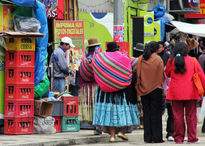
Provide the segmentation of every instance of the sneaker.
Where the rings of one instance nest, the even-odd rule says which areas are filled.
[[[174,141],[174,140],[173,136],[168,136],[167,140],[170,141]]]
[[[200,144],[200,140],[199,140],[195,142],[188,142],[188,144]]]
[[[122,133],[120,131],[117,135],[118,137],[124,140],[128,140],[128,137]]]
[[[187,141],[189,139],[186,137],[184,137],[184,141]]]

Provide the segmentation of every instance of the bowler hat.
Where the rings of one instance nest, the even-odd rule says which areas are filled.
[[[116,42],[109,42],[107,45],[107,50],[105,51],[109,52],[112,52],[120,50],[120,49]]]
[[[101,45],[102,44],[97,42],[99,41],[95,38],[92,38],[88,40],[88,46],[86,47],[89,47]]]

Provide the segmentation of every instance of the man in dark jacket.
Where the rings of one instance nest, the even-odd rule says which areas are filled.
[[[205,47],[200,48],[202,49],[202,53],[199,57],[199,60],[198,60],[205,74]]]
[[[61,39],[60,46],[57,46],[59,47],[55,49],[52,55],[53,71],[53,78],[54,76],[53,85],[53,90],[56,92],[60,92],[60,93],[65,91],[65,85],[66,85],[65,81],[65,77],[67,77],[72,71],[68,66],[68,61],[67,61],[65,52],[69,49],[75,47],[72,43],[72,42],[71,38],[67,37],[64,37]]]
[[[205,47],[200,48],[202,49],[202,53],[199,57],[199,60],[198,60],[205,74]],[[202,129],[202,133],[205,133],[205,117],[204,119]],[[204,99],[203,98],[203,100],[204,100]]]
[[[172,110],[172,107],[170,103],[166,103],[165,98],[163,99],[164,103],[162,103],[162,104],[165,110],[165,105],[167,108],[168,116],[167,121],[167,125],[166,129],[167,133],[166,137],[168,141],[174,141],[173,135],[174,129],[174,122]],[[164,49],[164,43],[160,41],[161,42],[158,42],[160,48],[157,51],[158,54],[161,58],[163,60],[164,66],[165,67],[170,56],[170,53],[166,52]]]

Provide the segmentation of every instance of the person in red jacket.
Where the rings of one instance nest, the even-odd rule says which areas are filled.
[[[186,54],[188,54],[188,45],[182,42],[178,42],[180,43],[177,43],[173,50],[173,56],[168,60],[165,71],[167,76],[171,78],[171,80],[169,88],[167,94],[166,99],[172,101],[172,106],[174,118],[174,139],[176,143],[182,143],[184,142],[185,132],[185,127],[187,127],[188,139],[188,143],[200,143],[199,139],[197,137],[197,106],[196,104],[200,97],[196,88],[193,81],[194,67],[194,59]],[[199,63],[197,63],[197,67],[198,73],[204,88],[205,88],[205,76],[203,71]],[[184,108],[185,110],[186,120],[187,126],[185,126],[184,117]]]

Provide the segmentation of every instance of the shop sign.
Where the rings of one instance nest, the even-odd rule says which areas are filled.
[[[182,13],[187,14],[194,13],[198,13],[200,10],[199,3],[200,5],[199,0],[170,0],[168,1],[169,3],[169,12],[181,13],[182,15]]]
[[[64,19],[64,0],[40,0],[46,7],[47,13],[47,17],[50,18],[60,19]]]
[[[58,45],[54,46],[57,48],[61,40],[61,38],[65,37],[69,37],[72,39],[73,43],[75,46],[75,48],[71,49],[67,53],[68,64],[70,64],[72,68],[76,67],[76,69],[78,68],[83,54],[84,52],[84,25],[83,21],[54,21],[54,39],[57,44],[58,42]]]
[[[124,29],[122,25],[115,25],[114,28],[114,33],[113,40],[116,42],[123,42],[124,40]]]
[[[205,18],[205,0],[200,0],[200,12],[199,13],[187,14],[184,15],[185,18]]]

